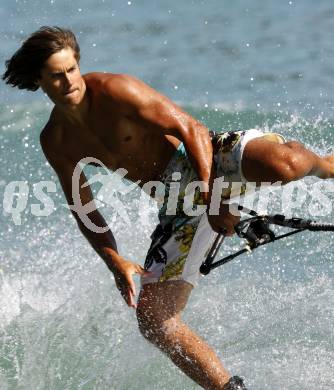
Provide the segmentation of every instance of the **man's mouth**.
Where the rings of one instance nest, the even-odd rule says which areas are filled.
[[[73,89],[72,89],[65,92],[64,95],[68,95],[78,90],[77,89],[77,88]]]

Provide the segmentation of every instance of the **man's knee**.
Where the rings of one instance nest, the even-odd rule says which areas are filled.
[[[297,141],[288,141],[283,144],[293,151],[298,152],[304,151],[305,150],[305,146],[301,143]]]
[[[281,144],[259,139],[255,139],[247,144],[244,152],[244,156],[242,164],[244,175],[248,181],[253,181],[257,182],[266,181],[287,183],[291,181],[296,180],[304,176],[310,164],[307,151],[303,145],[296,141],[292,141]]]
[[[143,337],[149,341],[153,342],[154,336],[156,332],[158,327],[161,326],[156,319],[154,313],[148,311],[144,308],[143,308],[139,306],[137,308],[136,314],[138,323],[138,327]]]
[[[151,308],[146,307],[140,307],[140,304],[137,309],[137,315],[138,325],[140,332],[145,339],[154,344],[161,346],[167,342],[169,338],[173,337],[173,333],[175,332],[178,325],[178,319],[173,317],[167,318],[162,314],[163,308],[158,311]]]
[[[284,174],[282,178],[284,182],[288,182],[299,179],[305,176],[308,172],[308,168],[310,165],[309,157],[307,152],[308,152],[304,145],[297,141],[291,141],[284,144],[285,147],[287,148],[283,156],[283,161],[282,165],[285,169],[283,171]]]
[[[155,344],[162,344],[170,339],[177,329],[180,319],[180,315],[186,304],[192,289],[192,285],[183,281],[170,281],[161,283],[145,284],[140,294],[137,310],[137,316],[139,329],[142,335],[149,341]]]

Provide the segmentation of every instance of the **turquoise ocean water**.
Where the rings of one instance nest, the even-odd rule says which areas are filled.
[[[82,50],[81,72],[98,71],[124,72],[135,75],[170,97],[212,129],[225,130],[256,128],[282,133],[288,139],[299,139],[320,154],[333,153],[334,88],[333,77],[334,55],[334,5],[330,0],[310,1],[184,1],[100,1],[11,1],[5,0],[0,4],[1,68],[25,36],[42,25],[57,25],[69,27],[77,34]],[[61,204],[65,202],[59,183],[41,153],[38,138],[52,106],[41,92],[31,93],[12,89],[2,83],[0,92],[0,389],[49,390],[77,389],[154,390],[199,388],[182,374],[159,352],[142,339],[137,328],[134,312],[123,304],[109,272],[81,235],[68,211]],[[281,390],[333,389],[334,354],[333,317],[334,291],[333,236],[329,234],[304,233],[240,258],[203,278],[191,298],[184,317],[217,351],[232,373],[243,376],[251,389]],[[111,224],[122,254],[129,259],[142,263],[156,219],[153,208],[147,205],[147,219],[138,219],[138,193],[125,201],[131,222],[129,226],[106,207],[102,211]],[[317,180],[309,177],[292,197],[283,201],[279,192],[270,198],[270,211],[285,212],[332,222],[334,191],[333,181],[322,189],[328,200],[327,208],[311,194]],[[35,195],[36,184],[42,180],[56,183],[49,196],[53,203],[48,217],[34,216],[32,210],[41,203]],[[14,219],[12,213],[6,213],[5,194],[13,181],[20,181],[24,210]],[[235,238],[227,240],[220,254],[237,249],[240,241]]]

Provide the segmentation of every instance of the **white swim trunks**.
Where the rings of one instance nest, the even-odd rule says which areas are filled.
[[[145,269],[152,273],[148,276],[143,276],[141,280],[142,284],[161,282],[169,280],[183,280],[195,286],[199,275],[199,267],[205,259],[217,235],[211,228],[205,212],[198,216],[190,216],[184,208],[184,198],[188,184],[199,179],[188,158],[183,144],[181,143],[169,163],[162,176],[162,180],[166,188],[164,204],[159,213],[159,223],[151,236],[152,240],[145,262]],[[274,141],[281,143],[285,142],[283,137],[277,134],[265,133],[255,129],[245,131],[227,132],[219,134],[211,133],[214,152],[214,162],[216,166],[217,177],[224,176],[224,181],[231,183],[235,182],[246,183],[241,166],[242,158],[245,146],[252,139],[265,136]],[[179,182],[179,190],[177,206],[174,213],[168,215],[167,199],[172,187],[175,183],[175,172],[182,173]],[[194,205],[204,205],[199,189],[194,194]],[[223,200],[231,197],[231,186],[223,190],[222,196]]]

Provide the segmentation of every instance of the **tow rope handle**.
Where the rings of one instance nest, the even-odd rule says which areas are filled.
[[[238,236],[245,239],[247,243],[245,248],[241,250],[214,262],[214,260],[225,238],[224,234],[218,234],[205,260],[200,267],[200,272],[203,276],[209,274],[211,270],[216,268],[230,261],[236,257],[246,252],[249,252],[258,247],[278,240],[300,232],[305,230],[316,231],[334,231],[334,224],[317,223],[317,222],[296,217],[289,219],[284,216],[279,214],[262,216],[257,214],[254,210],[249,210],[242,207],[244,206],[237,206],[239,210],[243,210],[252,216],[240,222],[235,226],[235,230]],[[293,231],[278,236],[270,229],[270,225],[276,225],[293,229]]]

